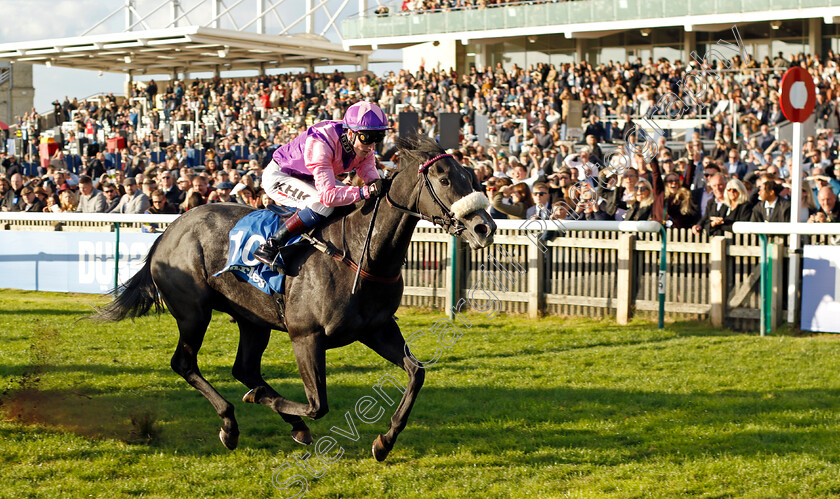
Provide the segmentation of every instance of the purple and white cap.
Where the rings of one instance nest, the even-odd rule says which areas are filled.
[[[354,104],[348,108],[344,116],[343,122],[346,127],[355,130],[386,130],[390,128],[387,117],[380,107],[373,103],[366,101],[361,101]]]

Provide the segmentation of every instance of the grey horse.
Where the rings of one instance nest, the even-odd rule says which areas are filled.
[[[291,424],[294,441],[309,445],[313,439],[302,417],[317,419],[328,413],[325,351],[359,341],[407,372],[407,387],[391,419],[389,430],[373,441],[373,455],[379,462],[386,458],[407,420],[425,377],[422,364],[410,356],[394,316],[403,295],[401,269],[418,219],[424,218],[465,239],[474,250],[491,245],[496,227],[484,208],[488,205],[472,171],[462,166],[428,137],[418,136],[399,140],[399,169],[392,174],[389,192],[376,211],[374,199],[356,205],[348,214],[336,214],[312,235],[344,253],[343,259],[307,246],[290,256],[284,288],[285,306],[281,309],[273,298],[228,272],[212,276],[226,265],[229,233],[238,220],[254,210],[250,207],[229,203],[207,205],[191,210],[175,220],[154,243],[141,270],[122,286],[116,299],[97,312],[96,319],[114,321],[141,316],[153,309],[160,313],[164,304],[176,320],[180,335],[170,367],[207,398],[224,422],[218,436],[229,450],[237,447],[239,432],[233,406],[202,376],[196,360],[214,309],[232,315],[241,333],[232,375],[249,389],[242,400],[269,406]],[[270,387],[261,375],[261,360],[273,329],[288,332],[307,397],[306,403],[289,400]],[[355,293],[351,293],[355,272],[347,265],[361,264],[363,277]],[[373,213],[377,212],[367,254],[359,261]]]

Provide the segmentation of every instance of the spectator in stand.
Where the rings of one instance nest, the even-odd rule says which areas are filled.
[[[652,195],[654,199],[651,208],[651,213],[649,219],[665,224],[664,223],[665,198],[666,194],[662,174],[658,160],[655,157],[650,160],[651,177]]]
[[[498,211],[506,214],[509,218],[521,220],[527,219],[528,209],[535,205],[531,195],[530,189],[526,183],[521,182],[511,186],[504,186],[496,193],[492,199],[492,206]],[[510,198],[510,204],[503,202],[505,198]]]
[[[5,176],[0,176],[0,211],[8,212],[11,211],[18,211],[18,199],[11,187],[9,180]]]
[[[489,177],[483,184],[486,196],[492,200],[494,196],[500,187],[499,182],[503,179],[495,177]],[[495,219],[507,219],[507,215],[497,210],[491,205],[487,210],[491,217]],[[504,179],[510,186],[510,180],[506,178]]]
[[[604,164],[604,155],[599,145],[598,146],[598,141],[595,135],[589,134],[585,136],[585,142],[590,152],[590,155],[593,162],[599,164]]]
[[[813,113],[816,118],[816,129],[823,129],[828,128],[829,121],[835,111],[832,103],[826,101],[825,96],[822,92],[816,94],[816,101]]]
[[[44,204],[37,196],[34,189],[30,187],[24,187],[21,194],[21,198],[18,204],[18,210],[22,212],[42,212],[45,206]]]
[[[208,203],[231,202],[238,202],[235,198],[231,196],[231,192],[234,187],[233,183],[225,181],[217,184],[215,190],[208,196]]]
[[[553,145],[553,139],[549,131],[548,121],[542,120],[532,131],[534,137],[533,140],[532,145],[541,150],[545,150]]]
[[[729,206],[726,201],[726,181],[723,175],[718,173],[708,178],[707,185],[714,196],[708,200],[704,214],[697,224],[692,227],[692,231],[696,234],[700,234],[702,230],[710,237],[723,235],[725,229],[724,225],[726,216],[729,210]]]
[[[765,124],[760,125],[761,134],[757,137],[758,145],[759,149],[763,152],[769,149],[776,141],[776,137],[770,133],[769,125]]]
[[[146,212],[150,214],[178,214],[178,208],[170,204],[165,194],[160,188],[151,193],[151,201],[149,209]]]
[[[259,197],[259,208],[261,209],[266,208],[271,205],[275,205],[276,204],[266,191],[262,190],[259,194],[258,199]]]
[[[816,201],[810,188],[806,185],[802,185],[799,215],[799,222],[804,223],[808,221],[812,215],[815,215],[819,211],[816,205]],[[786,188],[782,191],[782,196],[790,200],[792,205],[791,189],[790,191],[791,185],[787,182],[782,185]]]
[[[107,201],[104,194],[93,186],[93,182],[91,178],[86,175],[81,175],[79,182],[79,186],[80,192],[79,203],[76,211],[82,213],[106,213]]]
[[[561,166],[558,171],[549,177],[549,184],[550,200],[552,205],[558,201],[562,200],[566,200],[570,198],[570,189],[574,186],[575,182],[572,175],[576,176],[576,172],[566,166]]]
[[[47,195],[46,204],[43,212],[53,213],[57,213],[61,212],[60,202],[58,194]]]
[[[193,178],[194,178],[192,174],[182,174],[178,178],[176,182],[177,187],[183,194],[182,198],[186,198],[186,194],[192,187],[192,182]]]
[[[198,192],[192,189],[187,192],[186,198],[184,202],[180,207],[181,213],[185,213],[191,209],[195,208],[204,204],[206,204],[204,197]]]
[[[548,185],[543,182],[538,182],[534,184],[532,192],[533,201],[533,205],[527,209],[526,216],[527,219],[539,219],[546,220],[550,218],[551,214],[550,194]]]
[[[118,213],[123,213],[140,214],[144,213],[150,207],[149,197],[144,194],[138,187],[135,179],[129,177],[124,180],[123,185],[125,187],[126,193],[120,200],[113,212]]]
[[[714,174],[722,173],[720,169],[709,157],[705,157],[701,162],[701,166],[703,169],[703,177],[695,176],[693,184],[692,195],[692,199],[695,205],[701,208],[700,213],[701,218],[705,213],[705,209],[709,200],[713,198],[713,194],[708,186],[707,182]]]
[[[838,197],[829,186],[825,186],[819,189],[817,197],[820,205],[819,211],[809,217],[808,223],[835,223],[840,222],[840,202],[838,202]]]
[[[580,182],[590,182],[592,179],[597,177],[599,173],[598,167],[590,161],[591,150],[588,146],[584,146],[578,154],[569,155],[564,161],[567,166],[577,173],[573,180]]]
[[[6,177],[10,179],[15,174],[23,174],[23,166],[19,163],[16,155],[10,155],[7,159],[3,160],[2,164]]]
[[[730,231],[733,223],[739,221],[750,221],[753,205],[750,201],[750,197],[745,185],[739,179],[732,179],[727,182],[725,190],[726,194],[726,201],[728,208],[724,221],[724,231]]]
[[[177,206],[184,200],[185,195],[175,183],[172,171],[168,170],[161,170],[158,175],[158,185],[160,186],[160,190],[164,192],[168,202],[172,206]]]
[[[14,197],[19,198],[22,189],[24,185],[23,176],[19,173],[15,173],[10,176],[10,188],[14,195]]]
[[[594,114],[589,116],[589,123],[586,127],[584,133],[584,138],[591,135],[595,137],[594,138],[596,143],[602,142],[606,140],[606,131],[603,124],[597,115]]]
[[[671,222],[668,226],[674,228],[689,228],[693,226],[698,218],[697,211],[698,211],[691,198],[691,193],[687,187],[688,181],[680,179],[680,176],[676,173],[667,173],[664,178],[665,192],[665,213],[667,213],[668,221]],[[691,166],[689,170],[694,170]]]
[[[43,187],[39,186],[34,189],[34,190],[36,198],[40,201],[44,208],[45,206],[46,208],[46,204],[48,196],[48,195],[46,191]]]
[[[137,175],[143,173],[146,167],[146,163],[143,159],[139,157],[135,157],[130,168],[127,168],[124,173],[126,178],[135,178],[135,181]]]
[[[60,212],[65,213],[69,213],[76,212],[77,210],[79,199],[78,194],[70,188],[62,188],[59,192],[59,198]]]
[[[744,178],[748,172],[748,168],[747,164],[741,161],[737,148],[731,148],[728,152],[728,162],[724,166],[729,176],[737,178],[740,180]]]
[[[151,178],[145,178],[142,182],[142,188],[143,194],[150,198],[153,191],[157,189],[157,185],[155,181]]]
[[[99,184],[105,197],[106,202],[105,211],[107,213],[114,212],[120,202],[121,194],[118,188],[113,183],[107,182]]]
[[[729,155],[729,151],[730,147],[726,144],[721,136],[717,136],[714,140],[715,140],[715,145],[710,155],[712,162],[722,161],[726,162]]]
[[[576,219],[582,219],[592,221],[604,221],[613,219],[609,215],[602,210],[597,196],[594,190],[588,187],[584,187],[580,195],[580,201],[576,204],[575,209],[576,213],[574,217]]]
[[[651,219],[655,197],[650,183],[645,179],[639,179],[634,190],[634,199],[628,204],[628,208],[624,216],[624,220],[633,221],[643,221]]]
[[[192,182],[192,191],[197,193],[202,196],[205,203],[208,201],[209,197],[213,190],[213,189],[208,186],[208,181],[206,177],[200,174],[193,177]]]
[[[235,198],[235,202],[247,205],[247,206],[256,207],[256,200],[257,198],[252,188],[247,186],[245,186],[236,193]]]
[[[105,155],[101,152],[97,152],[93,160],[87,163],[87,165],[83,171],[85,175],[92,179],[97,179],[106,174],[107,170],[105,164]]]
[[[818,192],[822,187],[829,186],[836,195],[840,195],[840,182],[824,173],[825,169],[816,167],[811,169],[811,175],[805,179],[813,182],[814,186],[813,188],[814,196],[818,197]],[[817,207],[820,207],[818,203]]]
[[[770,175],[766,174],[762,174],[756,184],[759,200],[759,202],[753,207],[751,219],[752,222],[790,222],[790,203],[785,199],[778,196],[783,187]]]

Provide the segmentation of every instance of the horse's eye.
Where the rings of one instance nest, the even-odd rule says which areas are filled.
[[[444,177],[445,178],[442,178],[438,181],[444,186],[448,186],[450,183],[449,179]]]

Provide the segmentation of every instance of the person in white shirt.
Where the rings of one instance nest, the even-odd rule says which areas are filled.
[[[590,181],[599,175],[599,169],[597,165],[590,161],[591,151],[587,145],[577,154],[568,155],[563,162],[569,167],[577,171],[577,181]]]

